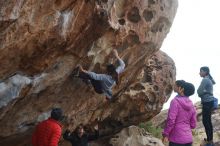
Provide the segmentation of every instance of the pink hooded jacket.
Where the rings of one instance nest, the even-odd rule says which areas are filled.
[[[167,137],[170,142],[172,142],[180,144],[192,143],[193,142],[193,138],[191,129],[194,129],[196,126],[196,121],[197,123],[196,116],[196,110],[191,100],[187,97],[176,96],[171,102],[165,127],[163,133],[163,135]]]

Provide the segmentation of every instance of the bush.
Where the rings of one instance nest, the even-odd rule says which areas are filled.
[[[140,123],[139,126],[140,128],[144,128],[147,132],[151,133],[154,137],[161,139],[162,137],[162,128],[161,127],[157,127],[153,126],[152,122],[148,121],[150,122]]]

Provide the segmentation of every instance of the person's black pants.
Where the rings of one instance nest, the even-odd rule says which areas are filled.
[[[79,74],[79,78],[83,79],[87,84],[88,79],[90,81],[96,93],[101,94],[103,93],[101,82],[101,81],[96,80],[92,79],[89,75],[83,72],[80,72]]]
[[[182,144],[175,143],[171,142],[169,142],[169,146],[192,146],[192,143]]]
[[[214,102],[212,101],[210,102],[206,102],[202,103],[202,121],[205,128],[205,130],[207,137],[207,141],[212,141],[213,139],[213,128],[211,120],[211,116],[213,108],[213,106]]]

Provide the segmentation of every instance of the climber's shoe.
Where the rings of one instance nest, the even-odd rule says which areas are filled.
[[[105,98],[107,101],[111,101],[111,98],[110,98],[106,96],[105,97]]]
[[[114,97],[112,97],[110,98],[106,96],[106,100],[112,103],[116,102],[118,100]]]
[[[80,67],[78,65],[72,72],[72,76],[75,77],[79,77]]]
[[[87,85],[88,85],[89,88],[93,88],[93,86],[91,82],[91,80],[87,79],[82,79],[83,82]]]

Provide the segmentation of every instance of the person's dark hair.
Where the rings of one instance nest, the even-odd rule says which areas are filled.
[[[210,72],[209,67],[205,66],[204,66],[200,68],[200,72],[201,70],[205,72],[206,72],[206,74],[208,77],[212,82],[212,84],[215,84],[216,83],[210,74]]]
[[[63,117],[63,112],[61,108],[54,108],[53,110],[52,108],[51,114],[51,118],[58,121],[61,121]]]
[[[179,87],[183,87],[183,84],[186,82],[183,80],[176,80],[175,84]]]
[[[185,96],[189,96],[188,97],[194,94],[195,92],[195,88],[193,84],[191,83],[185,82],[183,85],[183,87],[184,91],[183,91]]]
[[[79,129],[84,129],[84,128],[83,124],[81,124],[77,126],[73,133],[76,134],[78,134]]]
[[[119,76],[117,72],[116,73],[116,68],[113,64],[109,64],[108,66],[107,64],[107,70],[108,74],[112,76],[112,77],[116,82],[117,86],[119,82]]]

